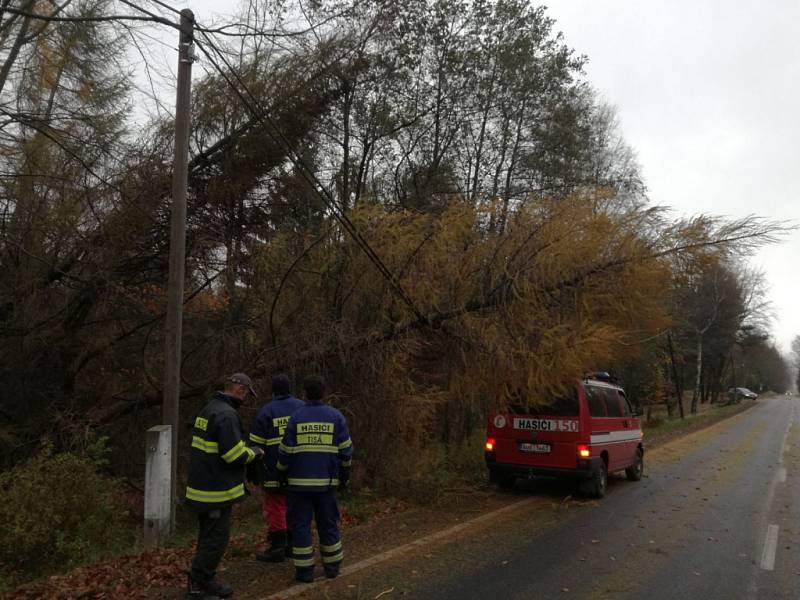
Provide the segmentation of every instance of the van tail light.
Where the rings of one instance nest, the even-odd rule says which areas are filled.
[[[577,444],[577,451],[579,458],[589,458],[591,453],[589,446],[585,444]]]
[[[488,452],[493,452],[495,448],[496,442],[495,438],[488,438],[486,441],[485,446],[485,450]]]

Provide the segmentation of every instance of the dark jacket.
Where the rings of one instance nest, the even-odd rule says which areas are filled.
[[[278,458],[278,447],[284,434],[289,418],[296,410],[306,404],[302,401],[289,394],[275,397],[261,408],[253,422],[250,434],[250,441],[264,449],[265,477],[263,486],[268,489],[276,489],[280,487],[277,478],[276,466]]]
[[[323,491],[338,487],[340,467],[350,468],[353,448],[345,418],[337,409],[319,402],[309,402],[295,412],[290,418],[282,441],[279,446],[278,469],[288,471],[288,490],[293,491]]]
[[[235,407],[235,400],[221,392],[216,392],[210,402],[201,410],[194,422],[190,463],[186,494],[186,504],[191,507],[203,510],[227,506],[242,501],[248,493],[244,485],[245,467],[255,456],[255,452],[246,446],[240,417]]]

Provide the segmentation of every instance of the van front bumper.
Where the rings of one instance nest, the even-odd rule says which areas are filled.
[[[546,467],[505,463],[497,463],[494,453],[485,452],[487,466],[490,472],[490,478],[511,476],[525,479],[544,478],[571,478],[584,479],[592,477],[600,468],[603,463],[603,459],[597,456],[584,459],[576,458],[576,463],[574,468],[552,467]]]

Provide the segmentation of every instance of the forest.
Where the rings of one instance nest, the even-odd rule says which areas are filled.
[[[782,393],[792,386],[788,365],[771,338],[767,283],[749,259],[759,247],[780,241],[788,226],[755,215],[735,220],[707,214],[679,217],[650,201],[645,178],[614,112],[582,71],[588,59],[572,50],[545,9],[521,0],[327,0],[268,2],[249,0],[231,23],[196,23],[192,98],[180,417],[187,423],[228,374],[243,370],[255,378],[266,396],[270,374],[284,371],[296,382],[314,371],[326,377],[334,404],[347,415],[357,451],[356,479],[395,492],[436,478],[429,455],[479,437],[488,407],[523,389],[533,403],[591,370],[606,370],[622,378],[631,400],[646,411],[663,406],[675,419],[696,411],[699,403],[727,403],[729,386]],[[138,485],[143,477],[145,430],[161,421],[174,119],[175,10],[156,0],[1,0],[0,30],[0,438],[2,469],[9,469],[44,452],[85,454],[107,439],[109,473]],[[243,410],[246,425],[259,406]]]

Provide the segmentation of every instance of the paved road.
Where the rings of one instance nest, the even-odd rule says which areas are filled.
[[[793,397],[778,397],[758,403],[754,408],[710,428],[647,453],[646,477],[639,483],[628,482],[624,477],[611,478],[608,496],[599,502],[567,498],[572,488],[553,483],[519,486],[514,495],[531,499],[516,511],[395,559],[345,577],[301,597],[305,598],[367,598],[431,600],[479,599],[568,599],[645,598],[649,600],[701,599],[708,600],[800,598],[800,403]]]

